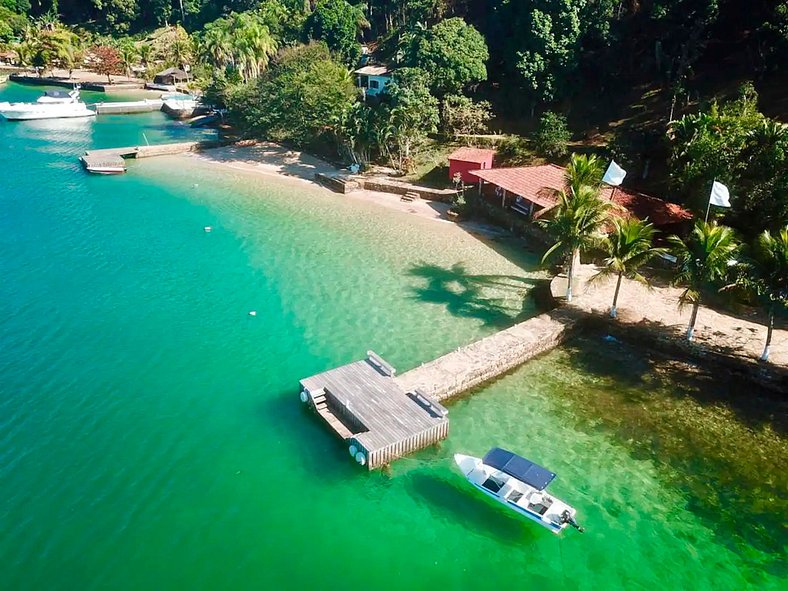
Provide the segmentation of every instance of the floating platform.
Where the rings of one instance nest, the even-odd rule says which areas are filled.
[[[405,391],[395,379],[395,369],[373,352],[369,351],[366,359],[336,368],[301,380],[301,401],[310,406],[335,434],[346,442],[349,451],[356,461],[370,470],[380,467],[404,455],[433,444],[447,437],[449,426],[448,411],[441,405],[419,391]]]
[[[133,146],[87,151],[80,159],[87,171],[102,174],[113,174],[117,172],[123,172],[125,168],[124,160],[130,158],[140,159],[150,157],[176,154],[199,151],[220,146],[223,143],[216,141],[194,141],[141,146]],[[114,172],[106,172],[105,169],[112,169]],[[116,170],[122,165],[123,170]]]
[[[97,103],[93,105],[97,114],[131,114],[160,111],[164,102],[160,99],[147,99],[139,101],[113,102],[109,102]]]

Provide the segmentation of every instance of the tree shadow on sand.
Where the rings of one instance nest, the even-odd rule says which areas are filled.
[[[538,284],[541,280],[513,275],[491,275],[469,274],[463,264],[457,263],[450,267],[423,263],[413,266],[407,274],[425,281],[423,285],[413,287],[414,294],[420,301],[443,305],[451,314],[461,317],[481,319],[485,325],[500,328],[507,327],[534,314],[535,307],[530,297],[523,297],[520,307],[514,309],[511,303],[512,296],[531,289]]]

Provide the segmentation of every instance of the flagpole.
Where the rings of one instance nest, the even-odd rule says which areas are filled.
[[[708,218],[710,210],[711,203],[713,192],[715,179],[712,184],[712,189],[709,195],[709,196],[706,213],[705,216],[704,223],[708,223]]]

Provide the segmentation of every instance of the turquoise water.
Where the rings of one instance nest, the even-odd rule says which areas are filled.
[[[780,420],[712,402],[715,393],[737,397],[735,385],[592,336],[538,360],[451,406],[451,436],[444,444],[395,463],[389,472],[364,473],[297,400],[297,379],[376,350],[403,370],[534,313],[526,292],[541,279],[534,257],[508,241],[489,241],[460,232],[455,227],[327,193],[308,184],[227,170],[213,162],[183,157],[132,162],[124,177],[89,177],[76,160],[83,149],[157,141],[191,138],[196,132],[156,114],[97,118],[89,122],[0,123],[0,431],[0,554],[4,568],[0,587],[10,589],[410,589],[526,586],[544,589],[775,589],[783,587],[788,453]],[[521,452],[558,472],[554,492],[576,506],[588,533],[557,537],[507,514],[470,491],[451,463],[452,452],[481,453],[496,443]],[[11,85],[0,91],[0,101],[34,97],[40,91]]]

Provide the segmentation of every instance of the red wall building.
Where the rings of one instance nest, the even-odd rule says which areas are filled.
[[[493,167],[494,150],[468,147],[462,147],[455,151],[448,157],[449,163],[449,179],[452,181],[458,172],[463,182],[468,183],[474,183],[478,182],[478,178],[468,173],[473,170],[482,170],[489,169]]]

